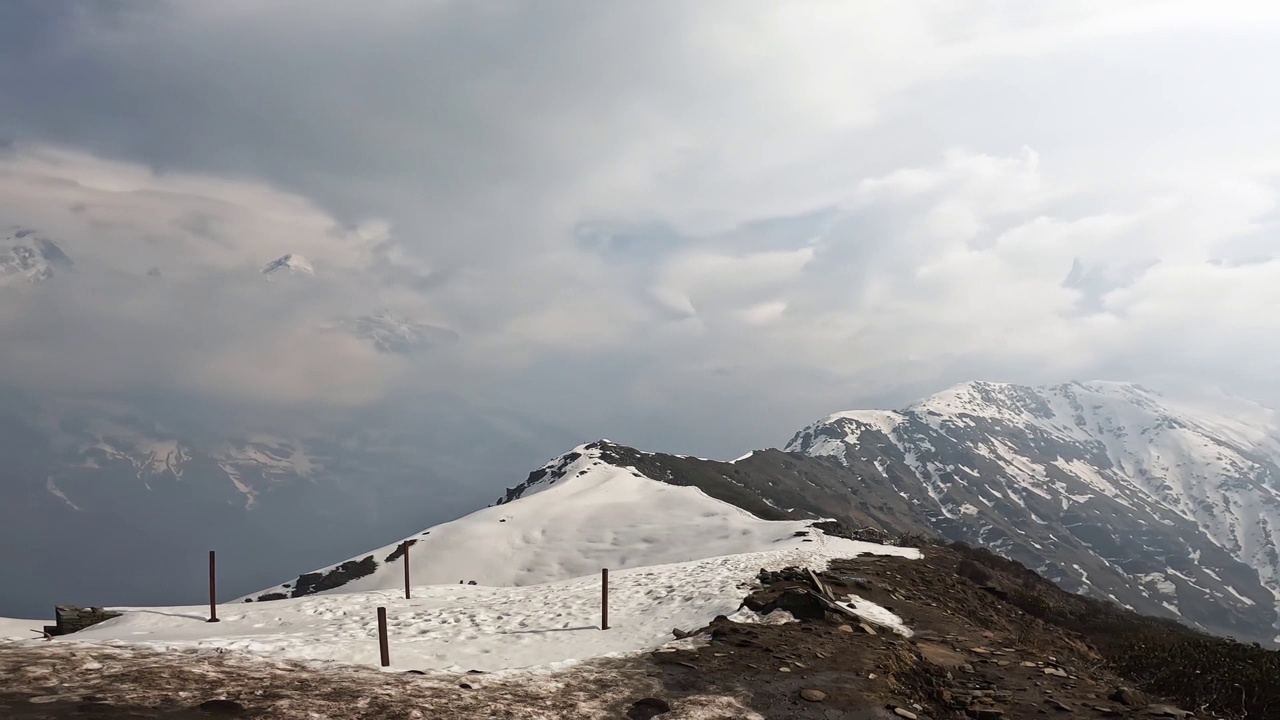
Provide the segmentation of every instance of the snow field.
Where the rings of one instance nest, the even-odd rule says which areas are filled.
[[[205,623],[207,610],[199,606],[160,608],[115,608],[125,614],[57,642],[139,646],[162,650],[225,649],[278,659],[377,665],[376,607],[387,607],[391,669],[460,672],[476,669],[487,673],[536,668],[553,671],[591,658],[625,656],[654,649],[673,641],[672,629],[692,630],[704,626],[717,615],[734,615],[759,570],[801,565],[822,569],[831,559],[873,554],[918,557],[920,551],[820,536],[818,542],[800,544],[800,539],[782,549],[610,572],[610,630],[599,630],[601,583],[599,575],[519,588],[453,585],[415,587],[410,601],[392,590],[316,596],[262,603],[227,604],[219,607],[220,623]]]
[[[52,625],[53,621],[0,618],[0,641],[9,640],[18,640],[38,638],[42,636],[38,634],[45,625]]]

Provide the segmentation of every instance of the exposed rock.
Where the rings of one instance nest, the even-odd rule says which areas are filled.
[[[667,702],[661,699],[649,697],[641,699],[633,703],[627,712],[627,717],[630,720],[647,720],[670,711],[671,707]]]
[[[214,715],[229,716],[242,714],[246,708],[240,703],[236,701],[225,699],[213,699],[202,702],[198,707],[201,712]]]
[[[349,560],[327,571],[307,573],[299,576],[291,597],[299,597],[312,594],[342,586],[354,580],[371,574],[377,569],[378,565],[374,557],[370,555],[360,560]],[[264,596],[258,596],[261,601]]]
[[[827,608],[817,596],[805,589],[797,588],[790,588],[780,594],[770,602],[766,603],[758,612],[762,614],[768,614],[776,610],[783,610],[788,612],[798,620],[805,621],[821,620],[826,616]]]
[[[820,690],[809,688],[799,691],[799,696],[803,699],[810,702],[821,702],[827,698],[826,693]]]
[[[1117,689],[1108,696],[1108,699],[1126,706],[1134,708],[1141,708],[1150,704],[1150,699],[1145,694],[1128,687],[1122,687]]]

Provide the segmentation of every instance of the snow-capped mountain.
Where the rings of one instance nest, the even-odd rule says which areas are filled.
[[[31,615],[47,612],[54,603],[121,604],[180,602],[200,595],[200,574],[188,571],[210,548],[220,551],[224,591],[237,595],[276,581],[291,570],[317,566],[393,537],[471,510],[501,482],[509,468],[531,462],[572,441],[571,433],[510,413],[500,415],[445,397],[435,397],[432,409],[451,408],[440,417],[415,408],[387,405],[315,421],[292,431],[263,432],[244,420],[212,418],[203,404],[184,409],[149,398],[133,402],[80,399],[57,401],[2,394],[0,402],[0,577],[40,577],[41,583],[0,582],[0,614]],[[490,444],[473,443],[475,437],[488,437]]]
[[[952,388],[899,411],[854,411],[834,414],[796,434],[786,451],[836,461],[856,477],[888,479],[936,531],[949,538],[978,543],[1033,567],[1067,588],[1106,597],[1149,614],[1172,616],[1220,632],[1268,641],[1275,636],[1276,608],[1280,593],[1280,428],[1272,411],[1235,401],[1230,417],[1201,405],[1183,405],[1137,385],[1095,382],[1037,388],[976,381]]]
[[[264,601],[313,595],[403,588],[402,544],[407,542],[412,581],[416,585],[456,584],[465,581],[487,586],[526,586],[593,575],[602,569],[623,570],[749,553],[805,549],[806,544],[829,541],[809,520],[763,519],[694,487],[650,478],[633,466],[620,466],[618,452],[627,450],[603,441],[580,446],[543,466],[497,504],[340,563],[301,575],[296,579],[241,599]],[[886,547],[877,552],[908,555],[915,550]]]
[[[895,533],[924,532],[984,547],[1030,566],[1069,590],[1094,595],[1146,614],[1177,619],[1213,632],[1271,644],[1275,641],[1280,570],[1275,550],[1280,519],[1275,415],[1257,406],[1233,401],[1229,415],[1205,409],[1226,403],[1182,405],[1133,384],[1091,383],[1039,388],[971,382],[938,394],[900,411],[868,410],[836,413],[797,433],[784,450],[759,450],[729,463],[643,452],[605,441],[577,448],[537,470],[484,511],[410,539],[423,557],[423,582],[519,583],[525,572],[542,579],[555,575],[537,555],[541,543],[560,543],[567,532],[592,549],[588,565],[626,565],[648,555],[652,533],[623,533],[600,519],[550,505],[534,520],[520,509],[557,487],[560,494],[585,493],[605,508],[628,499],[627,485],[601,482],[605,478],[635,478],[649,489],[659,482],[744,509],[765,522],[828,517]],[[253,596],[305,595],[321,589],[395,587],[398,542]],[[493,551],[508,564],[498,567],[477,561],[472,528],[495,524]],[[713,551],[724,518],[710,512],[705,540],[691,529],[688,552]],[[681,518],[682,508],[664,508]],[[690,494],[689,512],[698,512]]]
[[[73,263],[70,257],[54,242],[37,236],[32,229],[16,229],[8,233],[0,242],[0,286],[26,282],[37,282],[47,280],[53,277],[57,271],[71,267]]]
[[[458,334],[446,328],[415,321],[385,312],[345,320],[336,325],[340,328],[346,330],[357,337],[370,342],[381,352],[404,354],[411,354],[416,351],[438,346],[458,339]]]
[[[286,254],[268,263],[262,268],[261,273],[269,278],[274,276],[287,275],[314,275],[315,271],[313,266],[307,258],[296,254]]]

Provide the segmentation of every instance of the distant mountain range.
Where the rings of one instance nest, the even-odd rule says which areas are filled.
[[[610,471],[620,478],[642,477],[655,482],[694,487],[766,519],[826,517],[896,533],[922,532],[985,547],[1032,567],[1067,589],[1099,597],[1145,614],[1173,618],[1208,631],[1273,645],[1277,643],[1277,601],[1280,597],[1280,468],[1280,439],[1274,413],[1254,405],[1220,397],[1213,408],[1181,405],[1141,386],[1118,383],[1080,383],[1038,388],[976,381],[952,388],[899,411],[853,411],[834,414],[798,432],[782,450],[761,450],[729,463],[643,452],[606,441],[580,446],[544,465],[494,503],[507,505],[578,473]],[[369,577],[398,578],[378,569],[395,560],[395,544],[315,571],[247,598],[264,599],[369,586]],[[643,555],[634,548],[611,561],[621,569]],[[496,568],[472,566],[471,575],[482,578],[501,572]],[[416,544],[436,528],[405,538]],[[546,522],[578,522],[564,516]]]
[[[460,337],[453,330],[385,309],[331,320],[320,329],[345,333],[367,342],[380,352],[407,355],[452,343]],[[58,245],[31,228],[11,227],[0,238],[0,288],[49,281],[74,267],[73,259]],[[317,271],[310,259],[295,253],[287,253],[263,265],[259,273],[269,282],[295,278],[300,282],[314,278]],[[154,266],[146,269],[144,275],[153,278],[164,277],[164,270]]]
[[[223,590],[234,596],[273,581],[287,568],[320,564],[355,547],[377,544],[421,526],[424,517],[442,520],[468,511],[499,485],[510,470],[572,442],[570,433],[534,419],[476,408],[458,399],[434,398],[432,414],[394,405],[342,417],[296,436],[220,430],[236,424],[199,418],[197,408],[184,414],[153,399],[135,402],[55,402],[10,395],[0,398],[0,579],[0,615],[48,617],[55,602],[99,605],[191,602],[204,593],[204,556],[210,548],[219,552]]]

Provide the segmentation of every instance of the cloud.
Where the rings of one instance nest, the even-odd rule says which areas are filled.
[[[1280,104],[1262,91],[1276,58],[1280,19],[1271,4],[1223,2],[1006,2],[939,5],[734,0],[571,3],[385,2],[377,12],[327,0],[215,3],[20,3],[0,7],[0,192],[0,220],[37,228],[76,259],[76,273],[0,301],[0,383],[107,388],[158,384],[247,402],[364,404],[443,386],[621,436],[676,443],[680,433],[725,452],[782,439],[793,426],[847,404],[882,400],[975,375],[1037,382],[1112,371],[1195,374],[1195,362],[1280,400],[1280,388],[1242,359],[1272,347],[1273,328],[1246,304],[1271,301],[1278,150],[1270,141]],[[331,328],[383,313],[458,336],[417,353],[389,352]],[[316,263],[315,283],[261,283],[256,268],[290,251]]]
[[[352,336],[322,333],[322,320],[375,302],[376,252],[383,235],[363,227],[348,231],[308,200],[258,183],[184,174],[157,174],[140,166],[69,151],[22,148],[0,162],[0,216],[28,229],[9,234],[51,238],[75,263],[43,282],[6,286],[0,316],[0,359],[5,384],[54,392],[97,392],[168,388],[249,402],[362,404],[377,400],[404,370]],[[264,264],[288,252],[304,254],[318,266],[318,275],[269,281],[258,271]]]

